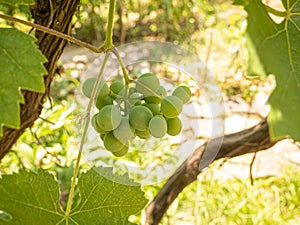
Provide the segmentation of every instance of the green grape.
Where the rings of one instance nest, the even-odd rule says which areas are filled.
[[[164,136],[167,132],[167,123],[164,117],[160,115],[156,115],[150,120],[149,124],[149,128],[150,132],[153,137],[160,138]]]
[[[136,93],[133,93],[130,95],[128,100],[131,105],[133,105],[141,103],[142,95],[140,93],[134,92]]]
[[[110,91],[108,86],[106,82],[104,80],[100,80],[99,88],[96,96],[97,98],[100,97],[108,96]]]
[[[134,104],[135,106],[142,105],[142,101],[140,101],[142,100],[138,101]]]
[[[116,152],[112,152],[113,155],[117,157],[121,157],[125,155],[126,155],[126,154],[128,151],[128,146],[124,146],[122,149]]]
[[[95,102],[96,107],[100,110],[101,109],[105,106],[108,105],[112,105],[113,103],[113,98],[111,96],[107,96],[101,97],[99,95]]]
[[[87,78],[89,79],[85,80],[82,86],[82,91],[85,96],[89,98],[91,97],[92,90],[96,80],[96,78]]]
[[[182,100],[182,101],[184,104],[188,102],[190,99],[192,94],[190,90],[187,86],[179,86],[173,91],[172,95],[177,97]]]
[[[108,106],[104,106],[99,112],[96,117],[96,122],[99,126],[99,127],[105,131],[109,131],[113,130],[118,127],[121,122],[122,118],[121,112],[119,108],[117,106],[113,105],[106,105]]]
[[[154,74],[150,73],[147,73],[142,75],[137,79],[136,86],[136,91],[144,95],[145,96],[151,96],[158,90],[160,86],[160,82],[159,80]]]
[[[142,131],[138,130],[135,130],[135,134],[140,138],[143,139],[147,139],[151,137],[151,135],[149,129],[147,129]]]
[[[129,140],[135,139],[133,138],[135,137],[134,128],[130,125],[129,121],[129,118],[127,117],[123,117],[119,126],[114,130],[113,131],[114,136],[123,143]]]
[[[125,144],[119,141],[113,134],[113,132],[108,132],[110,133],[105,134],[103,141],[104,147],[108,150],[112,152],[116,152],[120,151],[120,150],[128,145],[128,143]]]
[[[169,118],[173,118],[177,116],[181,113],[183,105],[182,101],[177,97],[172,95],[170,96],[168,96],[163,99],[161,105],[161,111],[164,115],[164,116]]]
[[[167,94],[167,93],[164,87],[162,86],[160,86],[158,90],[157,89],[156,94],[159,96],[155,96],[155,95],[145,97],[145,101],[148,103],[160,104],[162,100]]]
[[[86,80],[84,82],[82,86],[82,91],[85,96],[89,98],[91,97],[91,92],[92,94],[93,87],[96,81],[96,78],[92,77],[94,78],[89,78]],[[109,94],[109,88],[105,81],[101,80],[100,82],[96,96],[105,96]]]
[[[151,119],[153,115],[151,111],[151,110],[144,106],[140,105],[136,106],[133,106],[130,110],[129,115],[129,119],[130,123],[135,129],[140,130],[146,130],[148,127],[149,122]]]
[[[112,91],[114,95],[113,95],[114,97],[118,96],[121,91],[122,91],[124,87],[124,83],[123,82],[119,80],[115,80],[110,86],[111,93]]]
[[[149,104],[145,103],[147,104],[144,103],[143,105],[150,109],[153,115],[157,115],[160,114],[160,109],[159,105],[151,103]]]
[[[180,119],[177,117],[173,118],[167,119],[167,133],[172,136],[174,136],[178,135],[181,131],[182,127],[182,123]]]
[[[105,134],[109,131],[103,131],[105,130],[101,129],[97,122],[96,118],[97,116],[97,114],[96,114],[92,117],[91,122],[91,123],[93,127],[96,131],[97,132],[100,134]]]

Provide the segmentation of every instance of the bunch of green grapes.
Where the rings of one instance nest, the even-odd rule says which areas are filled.
[[[160,85],[160,80],[153,73],[147,73],[142,75],[135,80],[131,80],[129,84],[125,85],[123,79],[114,79],[109,86],[103,81],[100,82],[95,100],[95,105],[99,111],[93,116],[91,121],[93,127],[100,135],[106,149],[116,156],[120,157],[126,154],[128,150],[129,144],[134,138],[138,137],[142,139],[147,139],[151,137],[161,138],[167,134],[173,136],[178,135],[181,131],[182,127],[182,123],[179,116],[182,111],[183,105],[189,101],[192,95],[190,89],[186,86],[177,86],[171,95],[167,96],[167,92],[165,88]],[[83,83],[82,92],[86,97],[90,98],[93,87],[95,82],[95,78],[89,78]]]

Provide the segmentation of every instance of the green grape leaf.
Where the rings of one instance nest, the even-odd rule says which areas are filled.
[[[34,0],[0,0],[0,4],[4,4],[15,5],[30,5],[34,4]]]
[[[0,136],[2,136],[2,126],[5,125],[14,128],[19,128],[20,122],[20,103],[25,103],[20,89],[38,92],[45,92],[43,77],[47,72],[42,63],[47,61],[34,43],[35,38],[13,28],[0,28]]]
[[[265,75],[273,74],[276,79],[276,87],[270,97],[268,102],[271,106],[271,110],[268,119],[270,127],[270,134],[273,139],[278,139],[284,137],[289,136],[295,140],[300,141],[300,134],[299,130],[300,124],[300,118],[298,115],[300,111],[300,20],[300,0],[281,0],[286,10],[282,12],[275,11],[276,14],[281,15],[284,19],[281,23],[277,24],[270,18],[268,11],[275,13],[271,8],[267,7],[259,0],[236,0],[234,4],[242,4],[245,8],[248,14],[247,45],[249,56],[248,67],[248,74]]]
[[[20,173],[11,175],[3,175],[0,181],[0,211],[3,211],[9,215],[10,220],[3,224],[0,219],[0,224],[14,225],[17,224],[30,224],[34,225],[43,224],[56,224],[63,219],[64,213],[60,208],[59,195],[59,186],[52,175],[44,171],[40,171],[37,173],[21,171]]]
[[[71,212],[68,217],[60,206],[60,198],[59,185],[52,175],[39,169],[38,173],[21,171],[20,173],[11,175],[3,175],[0,181],[0,224],[14,225],[17,224],[29,224],[33,225],[48,224],[77,224],[84,225],[88,224],[92,225],[97,224],[104,225],[119,224],[133,224],[128,221],[128,217],[133,214],[139,213],[145,206],[147,202],[139,185],[130,180],[127,175],[120,176],[113,173],[111,168],[94,168],[81,175],[78,180],[77,189],[79,193],[79,202]],[[1,222],[5,217],[6,223]],[[5,212],[1,216],[1,211]]]
[[[118,224],[133,224],[128,221],[128,217],[141,211],[148,202],[145,198],[143,193],[138,185],[129,179],[127,175],[117,175],[113,173],[111,168],[104,168],[100,167],[100,168],[90,170],[86,173],[81,175],[78,182],[78,187],[81,198],[80,204],[72,211],[70,216],[72,220],[81,225],[92,224],[101,224],[105,225]]]

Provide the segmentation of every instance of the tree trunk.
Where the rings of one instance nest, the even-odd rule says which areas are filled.
[[[207,142],[194,151],[194,152],[175,172],[168,180],[166,183],[146,209],[146,224],[158,225],[164,214],[168,208],[181,191],[188,185],[197,179],[197,177],[205,167],[207,167],[211,162],[209,155],[203,155],[204,151],[209,154],[209,152],[213,152],[213,149],[220,146],[220,142],[222,142],[220,149],[214,160],[215,160],[227,157],[229,158],[242,155],[248,153],[252,153],[267,149],[276,143],[270,140],[267,120],[266,119],[257,125],[251,128],[235,133],[224,136],[224,139],[220,138],[212,139],[209,143]]]
[[[32,127],[36,119],[38,119],[43,108],[44,99],[49,95],[50,87],[53,78],[57,67],[57,62],[60,57],[67,42],[67,41],[40,31],[36,31],[35,34],[39,48],[49,61],[44,64],[49,74],[45,76],[44,75],[45,93],[39,93],[28,91],[23,91],[23,95],[25,100],[25,104],[21,104],[21,122],[20,129],[13,129],[4,127],[3,131],[3,135],[0,139],[0,160],[7,154],[18,138],[22,135],[26,128]],[[80,0],[74,0],[70,1],[66,0],[62,1],[36,0],[35,5],[31,7],[32,15],[35,20],[35,23],[42,25],[67,34],[70,34],[72,26],[72,21],[73,15],[77,12]],[[50,1],[52,5],[49,4]]]

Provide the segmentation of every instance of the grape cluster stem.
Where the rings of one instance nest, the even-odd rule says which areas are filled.
[[[82,155],[84,142],[86,138],[87,133],[90,121],[90,114],[94,101],[97,91],[98,87],[100,83],[103,72],[108,59],[111,53],[112,52],[107,52],[105,55],[102,65],[95,82],[87,108],[85,114],[88,116],[84,116],[83,135],[82,133],[79,150],[77,157],[73,176],[69,195],[66,210],[66,216],[67,218],[70,214],[72,204],[75,190],[76,182],[77,177],[79,172],[79,168],[80,160]]]

